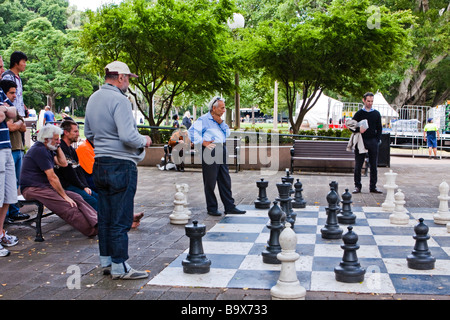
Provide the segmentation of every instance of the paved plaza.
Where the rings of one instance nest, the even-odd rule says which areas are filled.
[[[188,168],[185,172],[161,171],[155,167],[139,167],[138,191],[135,200],[135,212],[143,211],[145,215],[139,227],[129,232],[129,264],[137,269],[150,271],[149,279],[129,281],[113,280],[103,274],[99,267],[97,238],[86,238],[55,215],[43,219],[43,234],[46,241],[39,243],[34,241],[34,229],[23,225],[6,225],[8,232],[19,237],[19,244],[10,248],[11,255],[0,259],[0,300],[39,299],[54,300],[263,300],[271,298],[269,290],[185,287],[177,286],[158,286],[148,285],[149,281],[162,271],[189,247],[189,240],[185,235],[184,226],[170,224],[169,216],[172,212],[176,183],[187,183],[189,187],[189,208],[192,212],[192,220],[196,219],[209,230],[219,222],[221,217],[207,216],[200,168]],[[379,188],[383,190],[385,181],[384,173],[392,170],[398,174],[396,183],[405,195],[406,208],[438,208],[439,184],[444,180],[450,183],[450,159],[435,160],[419,157],[391,157],[391,168],[379,167]],[[303,195],[308,205],[327,206],[326,197],[330,181],[338,181],[340,194],[347,188],[353,190],[353,175],[344,173],[300,173],[296,171],[293,176],[303,183]],[[252,206],[258,194],[256,183],[261,177],[269,181],[268,196],[271,201],[278,196],[275,184],[285,175],[284,171],[262,176],[260,170],[235,172],[231,170],[234,197],[238,206]],[[445,295],[423,295],[381,294],[307,291],[306,300],[333,300],[337,299],[352,300],[439,299],[450,299]],[[368,177],[363,177],[363,192],[352,196],[354,206],[380,207],[386,195],[372,194],[368,191]],[[34,207],[23,208],[33,214]]]

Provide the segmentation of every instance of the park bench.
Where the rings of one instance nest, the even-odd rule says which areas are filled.
[[[233,164],[235,167],[235,173],[239,172],[240,168],[240,146],[241,140],[238,138],[231,138],[226,140],[226,145],[228,153],[228,158],[233,159]],[[191,158],[190,164],[201,164],[200,159],[198,155],[199,150],[197,150],[194,145],[189,151],[189,154],[183,156],[185,157],[190,156]],[[165,167],[172,159],[172,148],[168,145],[164,145],[164,159]]]
[[[18,197],[18,207],[22,207],[26,205],[36,205],[38,210],[37,213],[36,217],[23,221],[15,223],[16,224],[26,225],[32,227],[31,223],[35,222],[35,226],[34,228],[36,231],[35,241],[38,242],[43,242],[44,240],[41,225],[42,218],[55,214],[53,212],[45,213],[44,215],[44,205],[40,202],[36,200],[27,200],[21,195],[19,196]]]
[[[295,140],[293,146],[290,151],[291,155],[291,172],[292,174],[295,168],[325,169],[327,171],[341,169],[353,170],[355,162],[354,153],[346,150],[347,148],[348,141],[308,140]]]

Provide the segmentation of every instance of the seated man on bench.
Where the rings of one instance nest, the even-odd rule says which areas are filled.
[[[84,235],[89,236],[95,236],[97,233],[97,213],[91,206],[86,203],[80,195],[74,192],[64,190],[59,179],[54,171],[55,164],[63,167],[67,166],[67,161],[60,147],[60,136],[62,131],[58,126],[48,125],[40,129],[37,137],[37,141],[27,152],[23,160],[22,169],[20,177],[20,186],[22,194],[26,200],[36,200],[40,202],[50,210]]]
[[[171,156],[171,160],[175,163],[177,170],[184,172],[184,165],[185,167],[184,159],[184,155],[185,151],[191,150],[191,144],[189,138],[188,132],[185,125],[181,125],[179,129],[175,130],[172,135],[168,142],[169,149],[168,151]]]
[[[95,191],[91,190],[80,165],[76,150],[72,147],[72,143],[77,142],[79,137],[79,133],[78,124],[72,120],[64,120],[60,126],[63,132],[61,139],[60,149],[64,152],[68,166],[64,167],[56,166],[55,171],[61,183],[62,187],[66,190],[72,191],[81,195],[85,201],[97,211],[98,209],[98,195]]]

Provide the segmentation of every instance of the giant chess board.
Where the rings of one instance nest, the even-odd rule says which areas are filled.
[[[297,275],[301,285],[308,291],[320,291],[391,294],[396,293],[446,295],[450,295],[450,236],[445,225],[434,224],[433,217],[438,209],[424,208],[407,208],[410,220],[408,225],[394,225],[390,223],[389,212],[384,212],[381,207],[352,207],[357,218],[352,230],[358,235],[360,248],[357,253],[360,264],[366,269],[364,281],[360,283],[343,283],[335,280],[334,268],[339,265],[343,257],[342,240],[331,240],[323,239],[320,230],[326,223],[325,207],[308,206],[303,209],[293,209],[297,215],[294,229],[297,236],[297,253],[301,256],[296,262]],[[261,254],[267,245],[270,232],[266,225],[269,221],[267,209],[256,209],[252,206],[245,207],[239,206],[248,211],[243,215],[228,215],[207,232],[203,239],[203,251],[211,262],[210,272],[203,274],[188,274],[183,272],[182,261],[187,255],[188,249],[157,275],[149,281],[149,285],[199,287],[270,289],[275,285],[279,277],[281,265],[263,263]],[[429,228],[428,246],[432,254],[436,259],[435,268],[431,270],[416,270],[408,268],[406,258],[414,248],[414,227],[421,217]],[[347,225],[340,224],[344,234],[347,232]]]

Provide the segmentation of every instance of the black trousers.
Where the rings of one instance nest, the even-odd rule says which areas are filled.
[[[366,154],[368,154],[370,169],[370,182],[369,189],[373,191],[376,187],[377,181],[377,176],[378,154],[379,146],[377,138],[370,138],[368,139],[363,139],[364,145],[368,152],[366,153],[359,153],[357,146],[355,149],[355,158],[354,179],[354,183],[356,188],[362,188],[361,179],[361,173],[363,165],[365,160]]]
[[[216,147],[212,150],[202,147],[202,171],[204,187],[204,190],[208,212],[216,212],[218,209],[218,204],[215,192],[216,183],[217,184],[221,200],[224,205],[225,211],[233,210],[235,207],[231,189],[231,178],[230,178],[228,165],[226,161],[227,157],[226,148],[225,144],[216,144]]]

